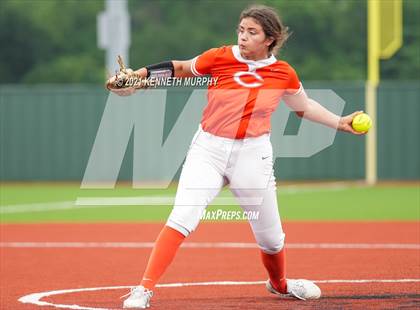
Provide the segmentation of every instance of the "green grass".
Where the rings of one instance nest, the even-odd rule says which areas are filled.
[[[392,187],[388,186],[368,187],[357,186],[339,187],[317,186],[278,187],[278,202],[281,216],[283,220],[307,220],[334,221],[338,220],[383,221],[420,220],[420,189],[418,185]],[[39,204],[69,201],[74,201],[79,197],[110,197],[157,196],[174,197],[176,190],[175,186],[164,190],[155,190],[133,189],[128,186],[120,186],[112,190],[81,190],[78,184],[22,184],[0,184],[0,219],[1,223],[26,222],[89,222],[164,221],[171,211],[171,206],[98,206],[73,209],[7,213],[1,212],[1,209],[15,204],[17,208],[28,207],[28,204]],[[221,208],[225,210],[238,210],[239,206],[210,206],[209,210],[213,210]],[[228,190],[224,190],[220,196],[232,196]]]

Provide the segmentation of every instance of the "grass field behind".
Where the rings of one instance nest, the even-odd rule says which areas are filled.
[[[90,197],[174,197],[177,188],[173,185],[167,189],[134,189],[127,185],[121,185],[111,190],[102,189],[94,190],[80,189],[78,183],[22,183],[12,184],[2,183],[0,189],[0,215],[2,223],[25,222],[108,222],[131,221],[164,221],[171,211],[172,205],[135,205],[79,206],[73,205],[77,198]],[[369,221],[418,221],[420,217],[420,187],[418,183],[414,183],[396,186],[384,185],[373,187],[342,183],[330,184],[316,184],[293,186],[278,186],[278,202],[281,216],[283,220],[323,220],[327,221],[346,220]],[[239,210],[238,205],[210,205],[208,210]],[[228,189],[224,189],[218,197],[230,197],[232,193]]]

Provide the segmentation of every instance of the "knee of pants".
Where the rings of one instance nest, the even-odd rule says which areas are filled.
[[[284,248],[285,235],[283,232],[282,234],[270,236],[266,238],[258,240],[257,241],[258,246],[264,253],[269,254],[275,254],[279,252]]]
[[[170,215],[167,222],[167,225],[179,231],[186,236],[187,236],[197,228],[203,212],[204,207],[192,206],[184,206],[176,205]]]
[[[166,223],[166,226],[168,226],[176,230],[182,234],[186,237],[188,237],[191,232],[190,230],[189,230],[185,227],[184,226],[177,223],[170,219],[168,219]]]

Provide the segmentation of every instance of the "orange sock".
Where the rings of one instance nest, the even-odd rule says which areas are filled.
[[[148,262],[143,278],[141,282],[141,285],[150,290],[153,290],[157,282],[162,275],[170,264],[175,256],[178,249],[186,237],[178,231],[168,226],[164,226],[159,235],[156,241]]]
[[[287,288],[285,272],[285,250],[283,249],[277,253],[272,255],[265,253],[261,251],[261,257],[264,265],[269,275],[270,281],[273,287],[279,292],[284,294],[287,293]]]

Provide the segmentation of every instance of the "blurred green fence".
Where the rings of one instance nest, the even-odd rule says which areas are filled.
[[[398,179],[402,178],[411,179],[420,179],[420,89],[418,81],[414,82],[382,82],[378,94],[378,117],[380,121],[378,123],[378,176],[382,179]]]
[[[0,180],[5,181],[46,180],[81,180],[87,163],[105,105],[108,94],[99,86],[50,85],[34,86],[2,85],[0,89],[1,150],[0,167]],[[383,82],[379,88],[378,101],[378,175],[380,179],[420,179],[420,142],[419,138],[420,128],[418,120],[420,113],[420,89],[415,82]],[[332,146],[309,158],[285,158],[277,159],[275,169],[277,178],[282,180],[317,179],[364,179],[364,138],[357,137],[339,132]],[[346,101],[345,114],[364,107],[364,83],[348,82],[305,82],[305,88],[332,89]],[[188,91],[180,96],[168,96],[172,101],[166,108],[166,119],[165,130],[168,131],[185,103]],[[122,165],[119,178],[123,180],[130,180],[132,173],[132,140]],[[299,122],[292,119],[286,129],[292,132]]]

